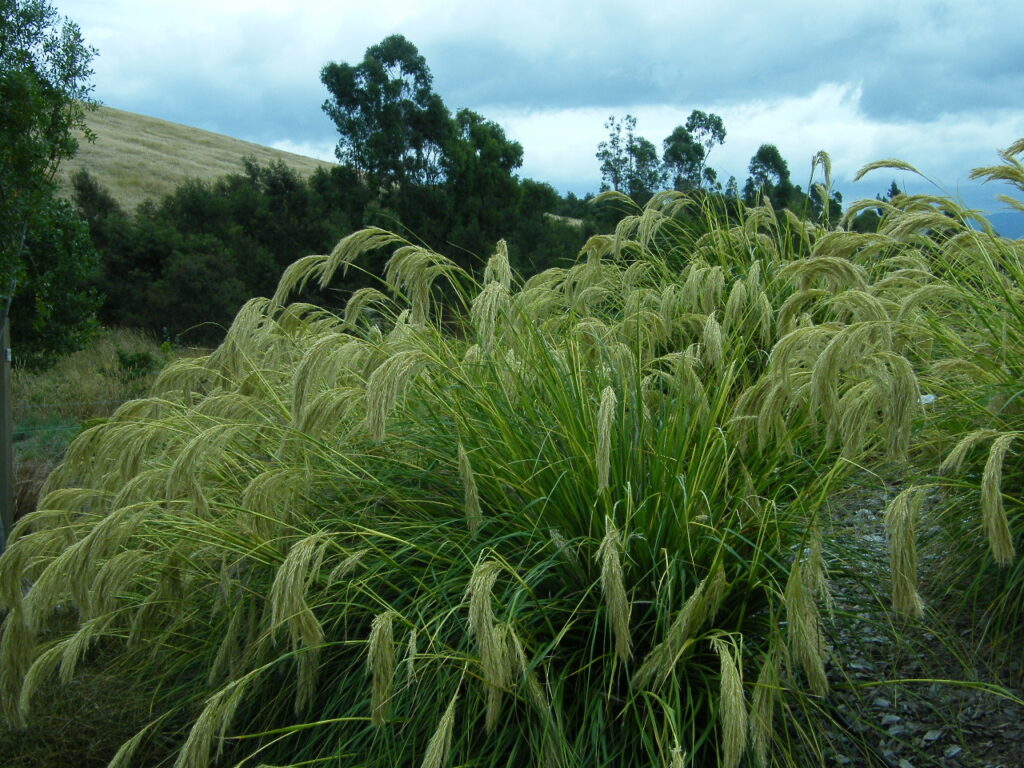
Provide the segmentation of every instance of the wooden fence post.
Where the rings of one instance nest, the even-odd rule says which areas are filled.
[[[11,362],[12,358],[8,318],[9,297],[3,304],[0,316],[0,379],[0,482],[0,539],[0,554],[5,550],[7,539],[13,524],[14,473],[13,462],[13,437],[11,375]]]

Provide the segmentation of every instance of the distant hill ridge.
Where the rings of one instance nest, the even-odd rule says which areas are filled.
[[[196,178],[207,181],[244,170],[243,157],[253,157],[263,165],[280,160],[301,175],[308,176],[320,167],[329,168],[334,164],[271,148],[208,131],[138,114],[102,106],[87,116],[87,123],[97,136],[95,143],[81,141],[77,156],[61,165],[58,176],[63,193],[70,197],[72,174],[83,167],[105,187],[124,208],[130,210],[146,199],[158,199],[173,191],[187,179]]]

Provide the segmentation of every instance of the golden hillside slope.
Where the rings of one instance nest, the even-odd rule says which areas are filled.
[[[87,122],[97,137],[94,143],[82,141],[77,156],[63,163],[58,174],[62,190],[69,196],[71,175],[80,168],[85,168],[128,210],[146,199],[163,197],[190,177],[209,181],[231,173],[243,172],[242,157],[251,156],[264,165],[280,159],[301,175],[311,174],[319,167],[329,168],[333,164],[159,119],[106,107],[101,107],[87,116]]]

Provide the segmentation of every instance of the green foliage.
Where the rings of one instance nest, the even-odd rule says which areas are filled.
[[[56,356],[81,348],[96,330],[96,314],[103,297],[89,286],[94,283],[99,265],[99,257],[89,238],[87,225],[77,217],[69,204],[52,196],[34,210],[24,233],[23,256],[25,263],[10,310],[11,333],[15,364],[36,368],[46,365]]]
[[[654,146],[648,139],[636,136],[636,117],[627,114],[620,122],[612,115],[604,125],[609,132],[609,139],[598,144],[597,159],[601,161],[602,190],[609,189],[626,193],[638,203],[643,204],[659,189],[665,175]]]
[[[380,43],[367,49],[363,61],[355,66],[343,63],[329,63],[321,70],[321,79],[330,95],[322,107],[335,123],[341,138],[336,153],[340,162],[364,174],[371,189],[388,188],[398,185],[436,183],[442,176],[445,167],[442,160],[450,140],[451,126],[450,115],[442,100],[432,89],[432,77],[424,59],[413,44],[400,35],[392,35]]]
[[[247,160],[245,174],[227,177],[214,184],[188,182],[158,204],[143,205],[130,216],[119,209],[109,195],[84,172],[75,175],[75,203],[89,225],[92,238],[102,255],[102,272],[95,280],[96,287],[106,298],[99,317],[105,324],[146,328],[155,335],[203,342],[216,341],[244,302],[255,295],[271,293],[279,271],[303,254],[326,251],[338,236],[361,222],[364,191],[353,176],[343,169],[321,172],[304,181],[282,163],[264,167]]]
[[[768,199],[777,210],[788,206],[794,193],[794,188],[790,178],[788,164],[774,144],[762,144],[750,161],[749,170],[750,176],[744,185],[743,198],[748,205],[756,204],[762,197]]]
[[[691,112],[684,126],[677,126],[672,133],[663,143],[663,160],[667,176],[673,180],[674,188],[681,191],[699,189],[707,182],[712,185],[716,177],[713,170],[707,167],[707,159],[714,146],[723,144],[727,133],[722,118],[714,113],[707,113],[696,109]]]
[[[904,456],[918,397],[902,338],[886,333],[901,296],[918,285],[887,285],[888,269],[841,256],[842,234],[762,208],[739,212],[736,225],[706,206],[691,213],[707,221],[694,233],[676,215],[697,205],[690,196],[661,193],[607,235],[591,238],[577,263],[522,279],[501,243],[477,280],[451,260],[382,229],[363,230],[287,268],[274,298],[249,301],[211,356],[174,362],[162,372],[149,398],[130,403],[76,439],[39,509],[16,528],[0,564],[1,599],[8,612],[0,642],[0,699],[10,720],[27,717],[37,687],[58,674],[70,680],[86,648],[104,641],[122,647],[122,662],[151,690],[159,717],[121,753],[121,766],[153,738],[181,744],[179,765],[262,761],[290,765],[349,762],[371,765],[669,765],[824,764],[827,749],[816,734],[844,728],[815,703],[828,687],[821,603],[828,597],[820,537],[828,491],[860,462]],[[379,286],[353,293],[342,316],[290,298],[305,286],[325,284],[383,250],[390,252]],[[76,606],[77,623],[67,630],[49,623],[55,604]]]
[[[0,295],[13,298],[12,342],[21,363],[35,364],[81,343],[90,330],[97,301],[84,284],[96,257],[69,210],[55,199],[54,175],[60,162],[72,156],[78,147],[72,131],[84,128],[84,111],[92,106],[89,63],[96,52],[83,43],[78,27],[72,21],[60,20],[54,7],[40,0],[4,0],[0,5]]]

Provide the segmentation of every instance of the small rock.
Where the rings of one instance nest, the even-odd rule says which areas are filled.
[[[886,714],[882,719],[881,723],[883,727],[885,727],[896,724],[900,722],[902,718],[900,716],[891,714]]]
[[[898,764],[900,768],[916,768],[911,762],[906,759],[900,759]]]
[[[928,731],[923,738],[925,742],[933,742],[938,740],[942,735],[942,730],[937,729],[933,729]]]
[[[943,755],[947,758],[953,758],[957,756],[963,752],[963,748],[958,745],[953,745],[946,748]]]
[[[877,697],[872,701],[872,705],[876,708],[882,709],[887,708],[891,706],[891,701],[883,697]]]

